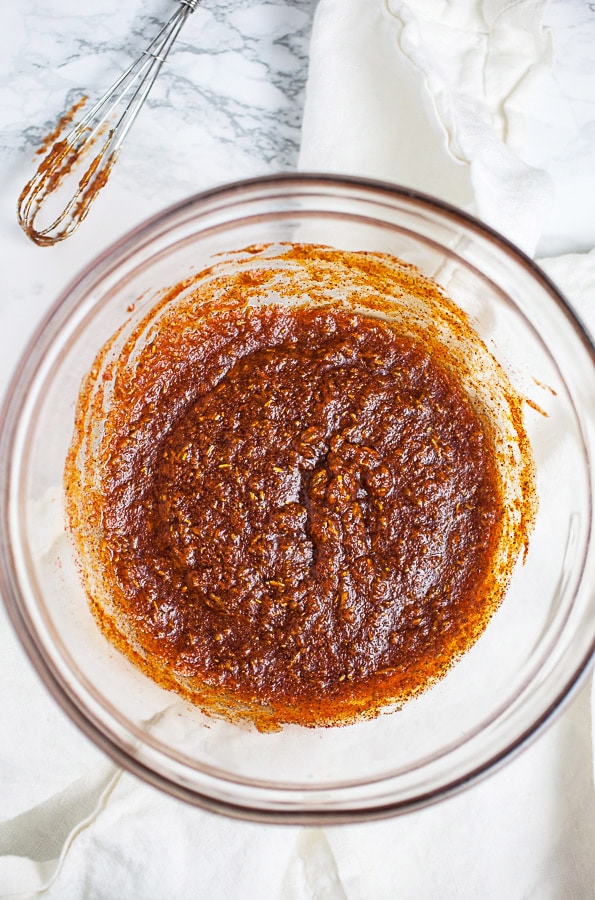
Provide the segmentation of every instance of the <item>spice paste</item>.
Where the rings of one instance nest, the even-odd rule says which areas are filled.
[[[392,322],[337,304],[247,305],[217,306],[190,327],[186,318],[167,315],[134,365],[134,377],[117,381],[117,361],[104,368],[103,380],[114,380],[103,442],[101,483],[86,511],[101,530],[101,588],[90,590],[95,611],[112,640],[158,681],[185,694],[209,711],[248,716],[265,729],[289,722],[311,725],[341,723],[403,701],[427,687],[476,641],[499,603],[514,559],[501,553],[506,519],[493,425],[467,394],[439,344],[402,331]],[[72,525],[77,531],[80,476],[73,452],[67,473]],[[514,558],[526,535],[518,528],[511,546]]]

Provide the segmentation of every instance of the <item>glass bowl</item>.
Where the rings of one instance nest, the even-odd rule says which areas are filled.
[[[36,333],[15,374],[0,418],[0,578],[3,597],[18,635],[46,686],[80,728],[119,764],[171,794],[211,810],[262,821],[328,823],[383,817],[431,803],[465,786],[506,759],[540,729],[588,671],[595,641],[595,555],[592,542],[595,427],[594,351],[589,339],[558,291],[538,267],[503,238],[470,217],[431,198],[389,185],[338,178],[283,175],[240,183],[201,194],[162,213],[114,244],[72,282]],[[527,398],[525,424],[534,453],[539,507],[526,559],[516,567],[506,597],[479,640],[441,681],[397,711],[340,728],[287,727],[271,734],[203,715],[200,710],[152,682],[109,645],[90,612],[64,522],[63,475],[81,382],[101,346],[130,318],[130,309],[146,310],[160,291],[207,267],[213,256],[257,244],[282,241],[327,244],[341,249],[385,252],[404,259],[438,282],[468,316],[518,392]]]

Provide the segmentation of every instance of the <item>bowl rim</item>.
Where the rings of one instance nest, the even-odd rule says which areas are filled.
[[[351,176],[292,172],[257,177],[220,185],[192,195],[148,218],[110,244],[69,281],[41,320],[27,344],[8,383],[0,411],[0,593],[10,621],[30,661],[50,693],[79,729],[117,764],[173,796],[211,811],[247,820],[283,824],[332,824],[384,818],[438,802],[483,778],[500,767],[514,754],[533,740],[579,689],[591,669],[595,652],[595,634],[588,650],[542,714],[505,746],[475,767],[446,784],[421,793],[414,798],[349,809],[335,808],[284,809],[249,806],[197,791],[161,774],[114,742],[81,708],[75,694],[55,671],[35,640],[35,627],[21,600],[13,552],[8,540],[10,464],[22,397],[27,395],[32,382],[52,343],[48,334],[59,329],[77,307],[76,294],[86,282],[102,278],[119,266],[147,240],[152,240],[167,229],[168,222],[212,202],[228,200],[231,206],[239,198],[250,200],[249,193],[264,190],[290,192],[297,187],[369,192],[378,200],[384,197],[408,201],[444,216],[487,239],[506,255],[511,256],[541,285],[570,322],[595,367],[595,347],[588,330],[558,287],[536,262],[507,238],[469,213],[430,195],[388,182]]]

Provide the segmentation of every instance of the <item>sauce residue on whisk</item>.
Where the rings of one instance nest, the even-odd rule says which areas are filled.
[[[70,232],[67,227],[58,237],[54,232],[55,224],[70,213],[74,229],[85,217],[92,203],[107,182],[118,153],[114,151],[108,154],[105,148],[94,156],[78,181],[76,193],[61,215],[51,226],[39,228],[35,226],[36,216],[48,197],[57,190],[64,181],[92,150],[104,131],[109,131],[107,124],[95,134],[92,140],[86,139],[83,144],[70,144],[66,138],[59,138],[61,134],[72,121],[78,110],[87,100],[83,97],[61,119],[57,126],[46,138],[37,153],[47,151],[36,172],[23,189],[18,199],[19,222],[26,235],[39,246],[50,246],[66,237]]]
[[[61,116],[56,125],[43,139],[39,146],[35,151],[35,155],[42,155],[50,150],[50,149],[57,141],[60,136],[73,121],[79,110],[84,106],[88,99],[84,94],[74,105]]]
[[[70,111],[65,114],[43,143],[40,152],[50,151],[19,196],[17,211],[19,223],[28,237],[39,245],[50,246],[66,238],[74,232],[85,218],[94,199],[105,185],[123,142],[146,99],[156,78],[187,18],[196,8],[199,0],[183,0],[172,13],[169,19],[139,56],[98,100],[89,112],[61,139],[65,124],[71,122],[84,100],[78,101]],[[66,176],[74,176],[75,169],[103,134],[106,140],[59,213],[49,215],[49,224],[39,228],[35,223],[42,207],[57,188],[63,189]]]

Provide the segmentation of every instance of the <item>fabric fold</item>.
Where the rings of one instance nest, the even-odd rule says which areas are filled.
[[[434,0],[414,4],[392,0],[320,0],[315,23],[299,165],[302,170],[342,173],[383,179],[433,195],[473,213],[533,254],[553,195],[550,175],[522,159],[521,121],[509,111],[509,100],[524,91],[529,99],[542,71],[547,71],[552,59],[551,40],[541,24],[546,1],[533,2],[494,0],[481,4],[447,4]]]
[[[0,823],[0,898],[22,893],[41,891],[48,887],[57,875],[62,861],[72,841],[79,832],[93,822],[103,807],[121,774],[121,770],[107,760],[91,772],[83,776],[49,799],[12,819]]]

